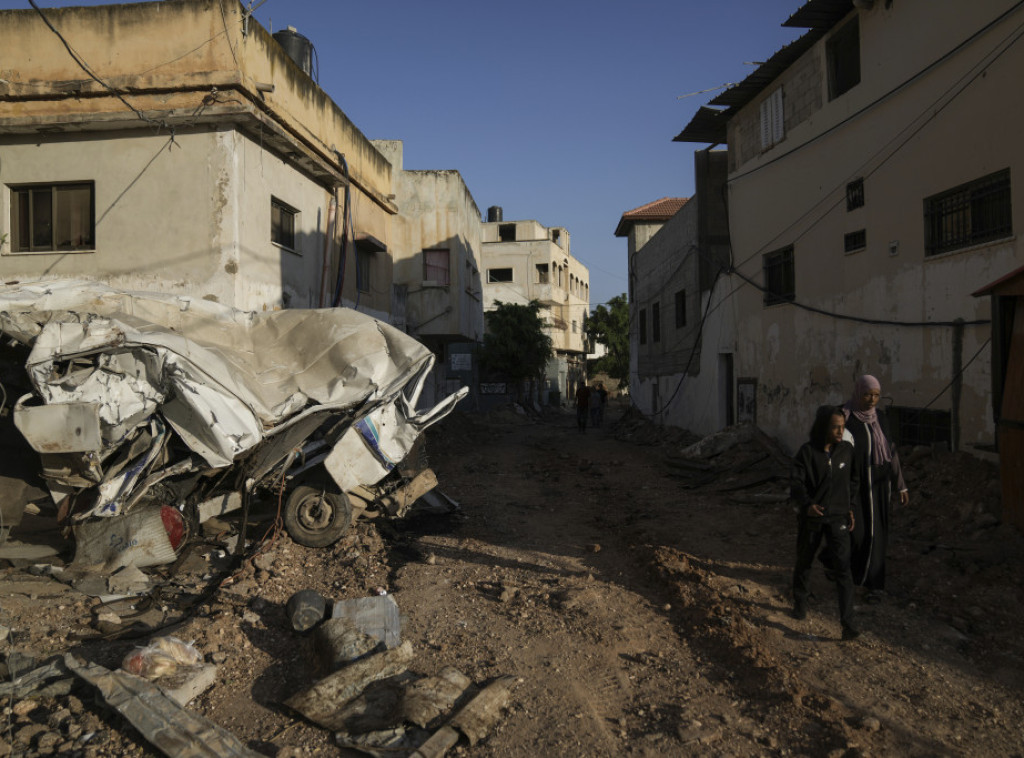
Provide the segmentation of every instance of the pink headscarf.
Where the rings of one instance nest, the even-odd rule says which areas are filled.
[[[890,462],[892,458],[889,442],[880,426],[875,408],[867,408],[863,406],[862,397],[870,389],[881,390],[880,383],[876,378],[870,375],[862,375],[856,379],[853,393],[850,400],[843,407],[844,413],[848,419],[851,414],[866,425],[872,437],[872,463],[879,464]]]

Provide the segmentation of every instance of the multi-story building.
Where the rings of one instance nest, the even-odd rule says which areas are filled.
[[[1024,48],[1017,44],[1024,8],[1017,0],[983,0],[971,3],[925,0],[808,0],[784,24],[809,30],[696,113],[677,141],[727,144],[730,274],[720,279],[702,337],[734,329],[733,375],[719,393],[737,393],[749,418],[794,448],[804,437],[817,405],[848,399],[857,374],[877,375],[900,441],[943,444],[981,454],[994,448],[993,385],[1002,383],[1008,338],[994,338],[988,302],[970,295],[1024,265],[1024,194],[1013,190],[1014,179],[1024,173],[1024,151],[1015,129],[1024,108],[1018,78],[1024,64]],[[697,393],[683,402],[708,402]]]
[[[454,170],[405,170],[403,166],[403,142],[375,140],[374,144],[391,162],[395,199],[399,212],[392,225],[391,250],[394,260],[395,299],[392,309],[392,321],[435,351],[438,357],[434,370],[433,386],[424,388],[424,403],[433,403],[464,386],[469,386],[475,395],[478,376],[474,353],[483,336],[484,326],[481,274],[481,215],[469,190],[459,172]]]
[[[502,208],[491,207],[482,231],[484,310],[492,310],[497,302],[525,304],[535,300],[542,306],[546,332],[552,339],[554,354],[546,372],[547,384],[545,402],[553,397],[559,402],[569,402],[579,382],[586,380],[585,357],[588,349],[584,332],[585,319],[589,313],[589,273],[586,267],[571,255],[569,232],[563,227],[546,227],[534,220],[502,221]]]
[[[0,12],[0,241],[0,277],[6,280],[46,277],[94,277],[119,287],[177,292],[246,309],[347,304],[386,320],[392,303],[391,224],[398,210],[392,198],[391,165],[309,75],[310,43],[290,29],[271,37],[236,0],[183,0],[100,6]]]

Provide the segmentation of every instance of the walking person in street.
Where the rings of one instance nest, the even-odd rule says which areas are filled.
[[[587,425],[587,420],[591,393],[591,389],[584,381],[580,381],[577,387],[576,396],[577,422],[579,431],[585,433]]]
[[[891,509],[895,490],[900,504],[906,506],[909,502],[909,493],[905,484],[898,454],[891,440],[884,412],[877,408],[881,392],[880,383],[874,376],[862,375],[856,380],[852,397],[843,407],[848,429],[854,441],[860,486],[860,490],[855,510],[856,528],[853,532],[851,563],[855,584],[866,587],[865,600],[870,603],[880,603],[884,595],[886,576],[886,559]]]
[[[854,622],[853,596],[854,588],[850,565],[851,546],[850,533],[855,524],[853,510],[859,490],[853,446],[844,440],[845,418],[842,409],[834,406],[821,406],[817,411],[808,440],[795,455],[790,494],[797,504],[799,515],[796,561],[793,574],[793,616],[797,619],[806,619],[811,571],[822,540],[825,546],[821,561],[825,565],[827,577],[836,584],[843,640],[852,640],[860,636]]]
[[[590,389],[589,408],[590,422],[592,426],[596,428],[600,426],[602,406],[601,384],[598,382]]]
[[[602,426],[605,413],[605,409],[607,404],[608,392],[605,388],[603,382],[596,382],[595,391],[599,398],[599,403],[596,421],[594,425],[598,428]]]

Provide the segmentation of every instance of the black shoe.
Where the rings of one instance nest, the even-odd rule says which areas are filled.
[[[861,633],[854,626],[844,626],[842,630],[842,641],[852,641],[858,639]]]
[[[792,617],[797,620],[804,620],[807,615],[807,611],[806,604],[801,602],[796,602],[791,612]]]

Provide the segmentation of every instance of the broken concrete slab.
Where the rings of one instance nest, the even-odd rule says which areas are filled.
[[[413,657],[412,643],[406,642],[398,647],[358,661],[320,680],[310,688],[287,699],[285,705],[301,714],[311,721],[334,731],[340,731],[346,727],[339,713],[346,704],[361,693],[370,683],[405,672]]]

